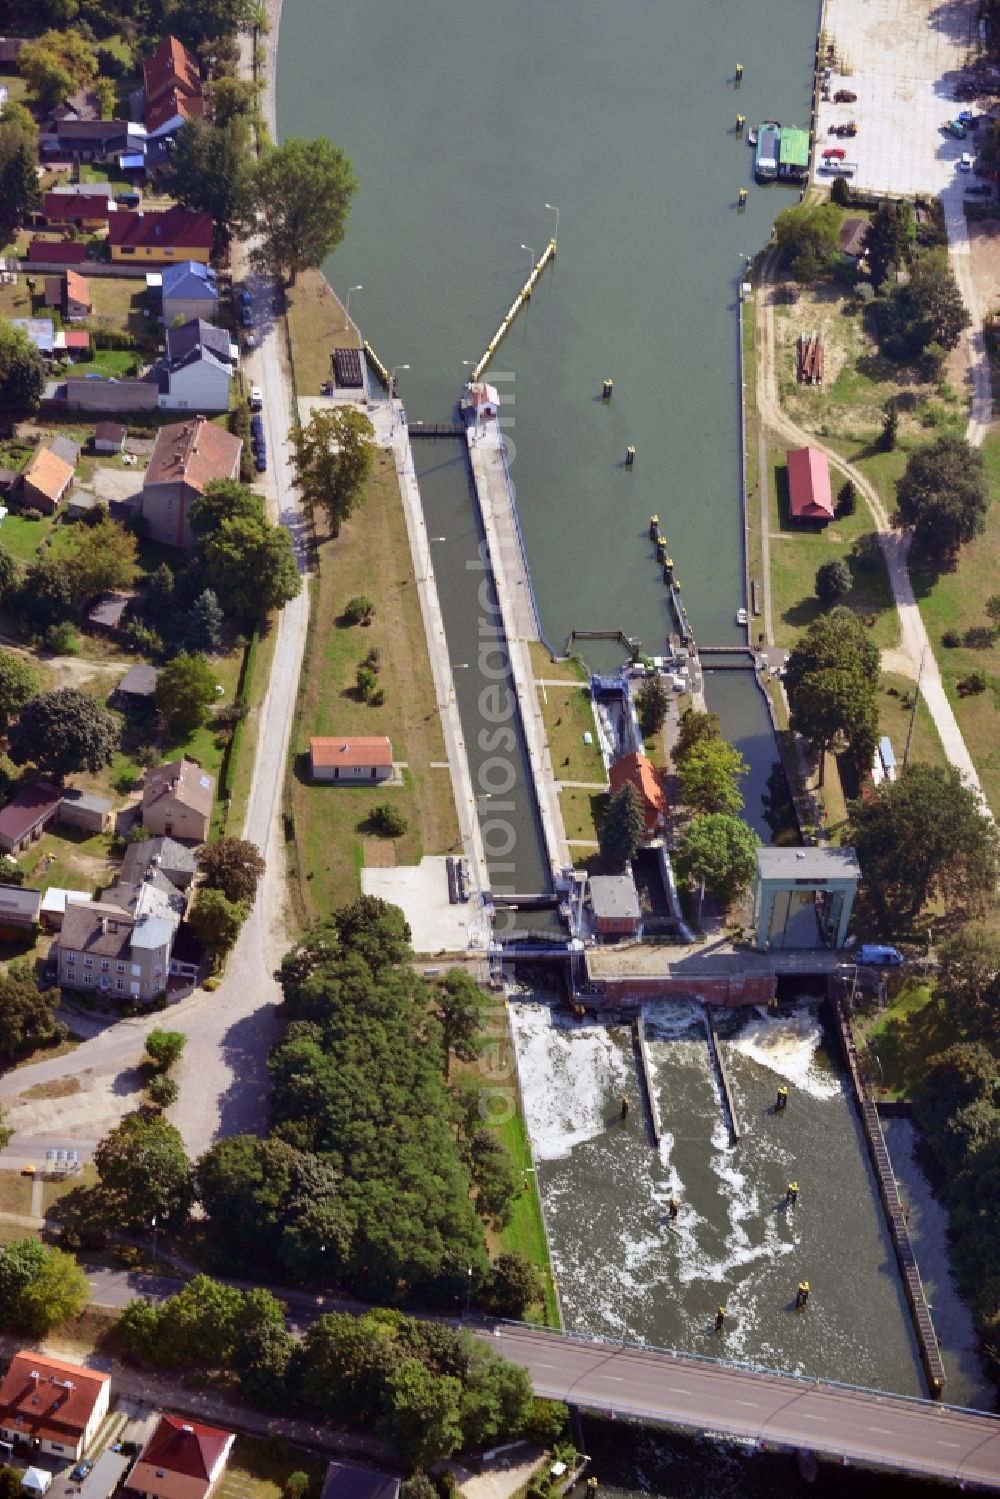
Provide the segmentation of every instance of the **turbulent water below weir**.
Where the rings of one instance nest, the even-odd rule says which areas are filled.
[[[742,1141],[731,1149],[698,1004],[658,1000],[646,1008],[651,1072],[665,1134],[657,1151],[652,1147],[628,1029],[580,1025],[541,1004],[514,1002],[511,1009],[525,1104],[566,1326],[581,1332],[633,1340],[909,1394],[922,1392],[917,1354],[896,1269],[851,1105],[814,1010],[803,1008],[779,1019],[753,1012],[723,1017],[720,1039],[730,1075]],[[806,1313],[794,1312],[795,1289],[804,1278],[813,1290]],[[719,1303],[727,1308],[726,1333],[717,1339],[712,1323]],[[776,1089],[789,1086],[789,1106],[782,1116],[773,1111]],[[786,1208],[785,1190],[792,1179],[801,1187],[797,1206]],[[673,1227],[666,1216],[671,1195],[682,1202]],[[620,1122],[621,1097],[632,1100],[626,1122]]]

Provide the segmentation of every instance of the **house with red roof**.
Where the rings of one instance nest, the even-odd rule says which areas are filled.
[[[106,226],[115,207],[113,200],[109,203],[107,196],[99,193],[89,194],[73,194],[50,191],[45,193],[43,201],[43,213],[49,227],[54,228],[68,227],[80,230],[91,231],[101,230]]]
[[[110,218],[108,240],[112,261],[154,263],[190,260],[208,263],[213,245],[214,223],[211,214],[175,205],[163,212],[119,211]]]
[[[81,264],[86,260],[87,243],[66,239],[59,240],[34,238],[28,243],[27,259],[30,264],[73,265]]]
[[[666,794],[659,775],[652,763],[645,755],[633,752],[612,764],[609,771],[609,780],[612,794],[618,793],[626,784],[631,784],[638,793],[642,804],[644,819],[644,837],[648,840],[663,836],[667,826],[668,804]]]
[[[207,1499],[224,1472],[235,1438],[234,1433],[164,1414],[128,1476],[127,1487],[147,1499]]]
[[[48,1454],[76,1462],[91,1444],[108,1412],[110,1395],[110,1375],[29,1350],[16,1353],[0,1386],[0,1437],[19,1449]]]
[[[144,123],[148,134],[164,134],[177,129],[185,120],[203,117],[205,110],[205,102],[197,57],[174,36],[168,35],[162,39],[143,64],[144,96],[145,100]]]
[[[801,449],[787,451],[787,468],[790,516],[793,521],[817,523],[824,525],[834,518],[834,513],[829,466],[826,454],[819,449],[808,447]]]

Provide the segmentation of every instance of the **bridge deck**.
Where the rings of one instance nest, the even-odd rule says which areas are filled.
[[[589,1408],[687,1428],[719,1432],[768,1444],[807,1448],[838,1460],[845,1457],[858,1463],[1000,1490],[1000,1420],[993,1416],[925,1401],[813,1382],[792,1376],[743,1369],[654,1350],[580,1339],[503,1322],[481,1336],[500,1353],[529,1371],[537,1395]]]

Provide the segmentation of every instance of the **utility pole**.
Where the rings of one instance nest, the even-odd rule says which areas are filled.
[[[903,759],[904,769],[907,763],[911,747],[920,695],[922,674],[926,652],[926,644],[922,650],[918,671],[918,676],[914,696],[914,700]]]

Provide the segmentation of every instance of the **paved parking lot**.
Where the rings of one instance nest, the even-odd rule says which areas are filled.
[[[938,193],[954,182],[963,150],[975,151],[975,136],[961,142],[943,132],[944,124],[966,106],[954,101],[958,73],[972,54],[978,26],[974,0],[834,0],[827,0],[826,37],[835,47],[836,68],[830,81],[830,101],[821,102],[817,122],[816,181],[828,185],[831,179],[817,169],[826,146],[842,146],[857,169],[851,181],[862,189],[899,194]],[[830,126],[856,120],[859,127],[857,137],[841,139],[829,133]],[[831,96],[842,88],[858,94],[856,103],[834,104]]]

